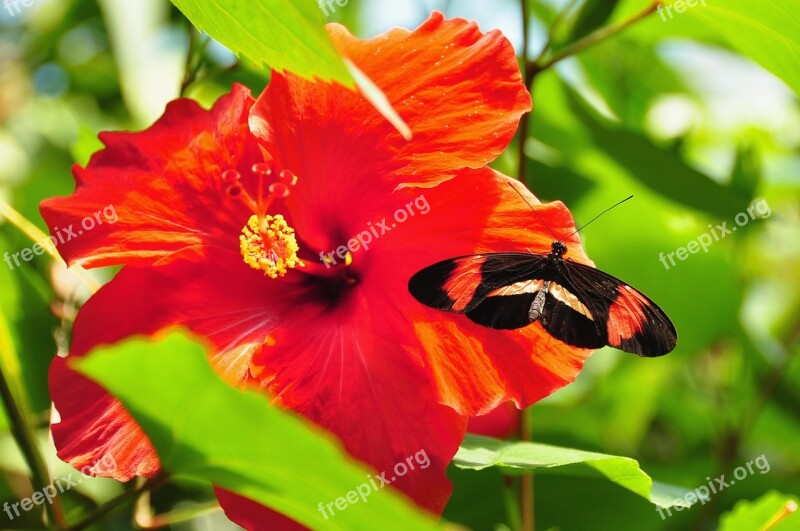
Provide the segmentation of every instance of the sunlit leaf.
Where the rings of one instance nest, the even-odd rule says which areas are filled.
[[[731,185],[749,196],[754,196],[758,188],[762,178],[762,170],[759,156],[753,146],[740,146],[737,152],[733,172],[731,178]]]
[[[693,505],[683,498],[688,491],[677,487],[654,482],[640,467],[638,462],[634,459],[542,444],[526,442],[509,442],[472,435],[468,435],[454,459],[454,464],[463,469],[481,470],[490,467],[498,467],[512,473],[534,472],[538,474],[547,473],[586,477],[603,477],[641,496],[657,506],[665,508],[678,506],[687,507]]]
[[[695,17],[717,31],[735,49],[758,62],[762,66],[786,82],[795,92],[800,93],[800,25],[800,2],[793,0],[760,0],[756,2],[749,0],[727,0],[723,2],[708,1],[705,7],[697,7],[686,12],[688,16]]]
[[[270,506],[314,529],[371,529],[378,520],[383,530],[437,529],[436,525],[389,489],[373,491],[327,519],[319,509],[319,503],[327,504],[356,491],[359,486],[368,485],[368,471],[351,461],[333,440],[298,417],[270,405],[267,397],[253,392],[241,392],[227,385],[209,366],[204,349],[181,334],[174,334],[159,342],[137,340],[101,349],[73,364],[79,370],[102,385],[121,400],[151,438],[166,470],[177,476],[215,484]]]
[[[104,147],[98,136],[97,132],[84,124],[79,130],[77,141],[71,146],[71,153],[76,163],[82,166],[86,166],[94,153],[100,150]]]
[[[577,40],[598,29],[606,23],[616,8],[620,0],[586,0],[577,13],[571,32],[571,40]]]
[[[693,0],[693,7],[684,0],[680,0],[682,7],[679,12],[676,8],[677,0],[663,2],[662,8],[648,19],[631,30],[629,34],[652,43],[666,38],[683,37],[706,43],[725,46],[752,59],[787,83],[796,93],[800,93],[800,69],[796,67],[800,61],[800,2],[793,0],[727,0],[723,1]],[[615,21],[622,20],[646,6],[652,4],[651,0],[625,0],[614,16]]]
[[[671,198],[695,209],[711,213],[726,218],[732,217],[747,207],[752,197],[745,191],[738,188],[721,184],[684,162],[678,149],[659,147],[643,135],[604,123],[583,105],[577,95],[570,91],[569,96],[573,110],[590,132],[593,145],[611,157],[632,176],[663,196]]]
[[[798,497],[772,491],[753,501],[746,500],[738,502],[732,511],[723,515],[720,521],[719,531],[736,531],[747,530],[762,531],[768,529],[772,531],[788,531],[800,528],[800,512],[797,512],[798,502]]]
[[[621,37],[603,42],[587,50],[577,57],[586,76],[586,81],[603,99],[615,116],[627,127],[643,131],[646,114],[657,97],[664,94],[686,92],[685,84],[680,78],[658,54],[655,47],[646,45]]]
[[[4,330],[0,335],[0,353],[8,371],[19,387],[27,408],[33,413],[43,413],[49,409],[50,401],[47,386],[47,369],[56,351],[56,347],[52,332],[58,322],[49,310],[48,303],[53,297],[52,290],[41,276],[33,263],[24,261],[17,255],[20,266],[15,265],[13,254],[20,252],[23,247],[30,245],[21,234],[17,240],[24,243],[11,247],[10,240],[0,232],[0,256],[8,253],[13,269],[9,268],[5,261],[0,262],[0,310]],[[34,256],[34,258],[49,263],[48,256]],[[2,228],[2,232],[16,231],[8,225]]]
[[[352,86],[353,81],[324,28],[324,20],[317,2],[313,0],[263,0],[256,2],[244,2],[233,0],[171,0],[198,29],[205,32],[237,54],[241,54],[254,61],[266,64],[278,71],[288,70],[303,77],[337,81],[347,86]]]

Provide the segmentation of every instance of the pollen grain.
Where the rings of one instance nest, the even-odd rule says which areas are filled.
[[[244,260],[251,268],[264,271],[265,276],[274,279],[286,275],[289,269],[305,265],[297,256],[299,249],[293,228],[289,227],[282,215],[278,214],[274,216],[267,215],[260,221],[257,215],[251,216],[247,223],[243,228],[240,237],[240,250]]]

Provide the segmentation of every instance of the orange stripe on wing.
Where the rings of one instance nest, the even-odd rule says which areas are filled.
[[[443,285],[443,289],[448,295],[453,302],[452,310],[458,312],[464,311],[473,298],[476,291],[482,280],[481,268],[486,260],[486,256],[477,256],[461,261],[459,261],[448,279]]]
[[[630,339],[635,335],[641,333],[648,322],[644,308],[650,304],[634,289],[626,285],[621,285],[616,298],[610,307],[607,326],[608,342],[611,346],[618,347],[622,345],[622,341]]]

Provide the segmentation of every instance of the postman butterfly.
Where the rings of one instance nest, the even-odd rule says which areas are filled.
[[[463,256],[444,260],[423,269],[412,276],[408,284],[409,292],[420,302],[435,309],[462,314],[479,325],[500,330],[513,330],[538,322],[547,333],[566,344],[581,348],[596,349],[606,345],[645,357],[661,356],[673,350],[677,341],[677,332],[667,315],[651,300],[633,287],[602,271],[563,257],[567,250],[566,244],[555,236],[549,254],[502,252]]]

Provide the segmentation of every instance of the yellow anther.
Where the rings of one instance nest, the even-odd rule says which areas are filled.
[[[245,263],[254,269],[263,270],[265,275],[273,279],[284,276],[289,269],[304,265],[297,255],[299,248],[295,238],[294,229],[289,227],[282,215],[267,215],[260,221],[257,215],[252,215],[242,230],[240,237],[240,250]]]

